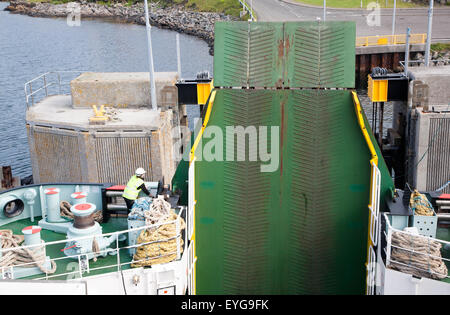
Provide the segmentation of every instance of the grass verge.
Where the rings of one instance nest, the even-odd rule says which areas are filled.
[[[334,8],[361,8],[361,0],[326,0],[327,7]],[[393,8],[394,0],[362,0],[362,8],[367,8],[368,4],[373,2],[379,4],[381,8]],[[397,0],[397,8],[407,8],[422,7],[424,6],[414,3],[404,2],[401,0]],[[306,4],[319,6],[323,7],[323,0],[294,0],[297,2]]]
[[[239,17],[242,7],[238,0],[148,0],[149,2],[158,3],[163,7],[167,7],[173,5],[184,5],[188,9],[195,11],[206,12],[213,12],[222,13],[233,16]],[[107,0],[88,0],[88,2],[94,2],[103,5],[111,5],[115,3],[119,3],[124,4],[130,6],[134,4],[139,2],[143,2],[143,0],[125,0],[121,1]],[[76,0],[27,0],[30,2],[47,2],[55,4],[59,4],[71,2],[81,2]],[[249,17],[245,17],[242,19],[246,19]]]

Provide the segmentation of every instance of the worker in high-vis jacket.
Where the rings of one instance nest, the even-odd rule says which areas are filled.
[[[130,211],[141,190],[147,195],[150,196],[150,192],[147,189],[144,182],[144,176],[146,172],[143,168],[138,168],[133,176],[129,180],[125,189],[122,195],[126,203],[129,212]]]

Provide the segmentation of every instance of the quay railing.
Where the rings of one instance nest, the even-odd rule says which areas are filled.
[[[406,34],[401,34],[399,35],[390,35],[376,36],[372,36],[356,37],[356,47],[378,46],[385,45],[406,45]],[[426,44],[427,34],[423,33],[424,34],[410,34],[410,44]]]
[[[441,64],[450,64],[450,59],[431,59],[429,62],[431,66],[438,66]],[[424,59],[421,60],[409,60],[408,63],[408,67],[420,66],[426,63]],[[405,68],[405,61],[400,61],[400,65],[404,68]]]
[[[26,100],[27,108],[42,100],[42,99],[51,95],[59,95],[70,94],[70,81],[82,73],[88,71],[80,71],[52,71],[44,73],[33,79],[25,83],[24,88],[25,96]]]
[[[38,244],[0,249],[0,257],[11,251],[19,252],[25,249],[43,252],[45,258],[37,263],[44,264],[59,263],[63,261],[68,261],[66,268],[72,263],[78,264],[74,271],[59,273],[56,272],[52,273],[45,272],[43,276],[36,275],[30,280],[46,280],[63,277],[68,279],[88,277],[91,272],[115,268],[120,272],[123,267],[133,264],[157,259],[173,255],[177,257],[172,261],[179,261],[187,246],[187,232],[184,228],[184,237],[181,228],[182,223],[181,220],[185,211],[185,207],[181,207],[176,219],[171,221],[160,223],[114,232],[87,236],[83,237],[49,242],[45,242]],[[104,249],[94,252],[81,253],[76,255],[64,255],[61,257],[51,257],[47,261],[47,248],[51,246],[57,246],[60,251],[66,250],[66,244],[73,243],[94,238],[98,239],[111,236],[113,239],[112,243]],[[136,232],[136,238],[143,230],[152,229],[157,229],[163,226],[175,224],[175,236],[148,242],[119,247],[119,236],[124,235],[128,237],[130,232]],[[142,246],[167,242],[172,240],[176,240],[176,250],[171,252],[162,254],[160,248],[157,256],[147,257],[145,259],[135,260],[131,257],[129,261],[121,262],[121,250],[135,249]],[[0,267],[0,279],[7,279],[11,280],[15,279],[14,274],[14,268],[23,267],[30,267],[37,266],[36,262],[26,262],[28,263],[15,264],[10,266]],[[107,264],[92,268],[89,262],[89,256],[93,255],[99,260],[110,254],[114,254],[117,258],[115,263]],[[184,245],[181,245],[181,240],[182,236],[184,241]],[[112,272],[110,270],[102,273]],[[62,244],[62,249],[59,248]]]
[[[249,13],[251,21],[257,21],[256,17],[254,15],[253,9],[252,7],[248,5],[246,0],[239,0],[240,4],[245,8],[248,13]],[[253,0],[249,0],[251,1]],[[256,1],[258,0],[254,0]]]
[[[414,242],[420,241],[431,246],[430,244],[436,242],[441,244],[441,254],[446,251],[450,250],[450,242],[404,231],[393,228],[386,213],[383,214],[386,224],[386,228],[383,232],[386,240],[386,244],[384,248],[384,252],[386,256],[386,267],[391,269],[398,270],[400,267],[405,268],[410,270],[410,272],[400,270],[400,272],[404,272],[411,273],[411,269],[422,275],[429,275],[428,279],[433,275],[439,276],[440,281],[448,281],[450,278],[448,270],[446,275],[431,270],[430,263],[433,259],[438,261],[440,260],[448,266],[450,262],[450,258],[435,256],[428,252],[414,250]],[[399,235],[402,235],[409,240],[409,248],[404,247],[393,244],[393,238]],[[408,256],[408,261],[400,261],[395,258],[392,258],[392,254],[393,250],[400,252],[404,255]],[[417,263],[418,257],[421,257],[423,262],[422,264]]]

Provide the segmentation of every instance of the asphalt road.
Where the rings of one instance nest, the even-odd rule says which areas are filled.
[[[323,8],[318,8],[293,4],[294,0],[286,0],[290,2],[278,0],[253,0],[253,8],[257,15],[258,21],[310,21],[319,18],[323,19]],[[392,32],[392,9],[381,9],[380,14],[379,25],[368,24],[368,20],[373,23],[375,20],[373,11],[365,9],[327,9],[327,20],[334,21],[352,20],[356,22],[357,30],[357,36],[384,35],[390,35]],[[422,8],[418,9],[397,9],[396,18],[396,34],[405,34],[407,27],[411,27],[411,33],[426,33],[428,22],[428,8]],[[434,8],[433,23],[432,41],[437,42],[450,41],[450,8]],[[252,0],[246,0],[249,5]]]

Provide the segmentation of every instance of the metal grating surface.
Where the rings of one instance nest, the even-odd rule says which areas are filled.
[[[289,87],[312,88],[318,87],[335,88],[353,88],[355,79],[355,22],[293,22],[279,23],[217,22],[215,29],[214,83],[216,87],[270,87],[274,88]]]
[[[286,50],[290,50],[287,54],[287,75],[285,79],[285,86],[311,88],[317,87],[328,88],[354,88],[355,80],[355,60],[354,56],[355,48],[355,24],[351,22],[337,22],[315,23],[308,22],[306,23],[285,23],[285,32]]]
[[[355,119],[353,104],[349,90],[218,90],[208,126],[219,126],[225,134],[225,126],[279,126],[280,165],[274,173],[260,173],[261,162],[229,162],[196,160],[196,243],[198,262],[197,293],[224,294],[313,294],[364,293],[364,267],[367,237],[367,202],[369,198],[370,177],[369,152]],[[203,147],[207,146],[209,138],[204,138]],[[235,150],[240,153],[243,148],[237,148],[235,142]]]
[[[291,206],[290,235],[290,253],[289,258],[290,266],[297,266],[298,270],[294,268],[289,269],[288,285],[291,292],[302,293],[331,293],[336,287],[337,278],[326,275],[335,264],[335,258],[337,254],[337,248],[334,244],[333,237],[324,237],[328,235],[334,235],[335,229],[336,213],[332,212],[335,201],[332,193],[338,189],[339,183],[337,176],[330,171],[333,161],[333,154],[330,150],[330,141],[336,141],[342,143],[342,134],[337,126],[332,124],[324,126],[322,122],[337,118],[340,110],[341,100],[335,93],[320,91],[304,91],[293,93],[290,104],[291,108],[292,135],[289,141],[293,144],[288,153],[291,158],[289,171],[291,175],[289,184],[292,188],[290,194]],[[328,136],[331,132],[334,136],[331,140]]]
[[[82,178],[79,148],[79,143],[77,134],[71,135],[67,132],[53,133],[52,130],[43,129],[39,127],[32,127],[34,132],[32,134],[36,156],[31,158],[37,160],[38,169],[39,177],[41,183],[50,182],[82,182]]]
[[[97,165],[98,177],[99,182],[121,184],[126,184],[130,177],[138,167],[143,167],[148,170],[149,177],[151,177],[151,160],[150,137],[144,135],[141,137],[95,137],[95,148],[97,157],[96,161]],[[149,178],[145,180],[153,180]]]
[[[430,118],[429,138],[428,142],[429,146],[427,168],[427,190],[430,191],[440,188],[450,180],[450,136],[450,118]],[[450,186],[449,186],[442,191],[445,193],[450,193]]]
[[[215,42],[214,75],[214,80],[215,86],[223,86],[227,87],[234,86],[242,87],[251,86],[267,87],[281,85],[282,77],[282,64],[277,57],[278,48],[274,43],[276,42],[282,44],[282,40],[283,36],[281,23],[252,23],[242,22],[230,24],[225,22],[217,22],[215,30],[216,34],[216,38],[221,38]]]
[[[218,59],[214,58],[214,81],[216,86],[247,86],[247,72],[248,50],[248,27],[246,23],[238,23],[234,28],[225,27],[225,24],[217,22],[215,29],[216,38],[221,37],[221,41],[215,41],[215,55],[222,53],[222,59]],[[225,63],[226,67],[223,66]],[[223,63],[219,65],[220,62]]]
[[[248,85],[251,87],[265,87],[282,86],[282,61],[279,55],[280,45],[282,48],[283,42],[282,24],[260,24],[250,23],[249,57],[248,62]]]
[[[223,237],[225,241],[223,246],[225,263],[223,277],[224,291],[233,294],[262,294],[270,283],[266,275],[270,270],[267,253],[269,241],[269,233],[270,221],[268,216],[270,209],[270,195],[271,187],[269,174],[260,172],[260,162],[246,160],[241,162],[224,162],[223,167],[223,192],[226,196],[226,200],[223,205]],[[223,106],[227,109],[224,114],[223,126],[253,126],[257,128],[262,125],[266,126],[272,124],[270,117],[272,95],[267,91],[250,91],[246,93],[237,93],[231,90],[223,91]],[[248,154],[249,145],[241,146],[235,141],[232,153],[236,153],[235,160],[239,153]]]
[[[355,23],[345,22],[247,23],[216,23],[214,84],[219,87],[207,127],[219,126],[225,136],[226,126],[279,126],[279,168],[271,173],[261,173],[262,162],[240,161],[230,162],[196,160],[195,179],[196,211],[195,216],[197,269],[197,294],[355,294],[364,292],[365,262],[367,246],[368,203],[370,186],[370,154],[356,119],[352,98],[348,90],[325,90],[316,88],[354,88]],[[381,158],[379,167],[383,175],[382,199],[392,188],[392,180]],[[196,158],[201,154],[210,137],[204,137],[196,152]],[[230,89],[222,87],[241,87],[248,83],[249,87],[265,87],[269,89]],[[236,155],[244,149],[235,145]],[[311,88],[310,90],[282,89],[287,88]]]

